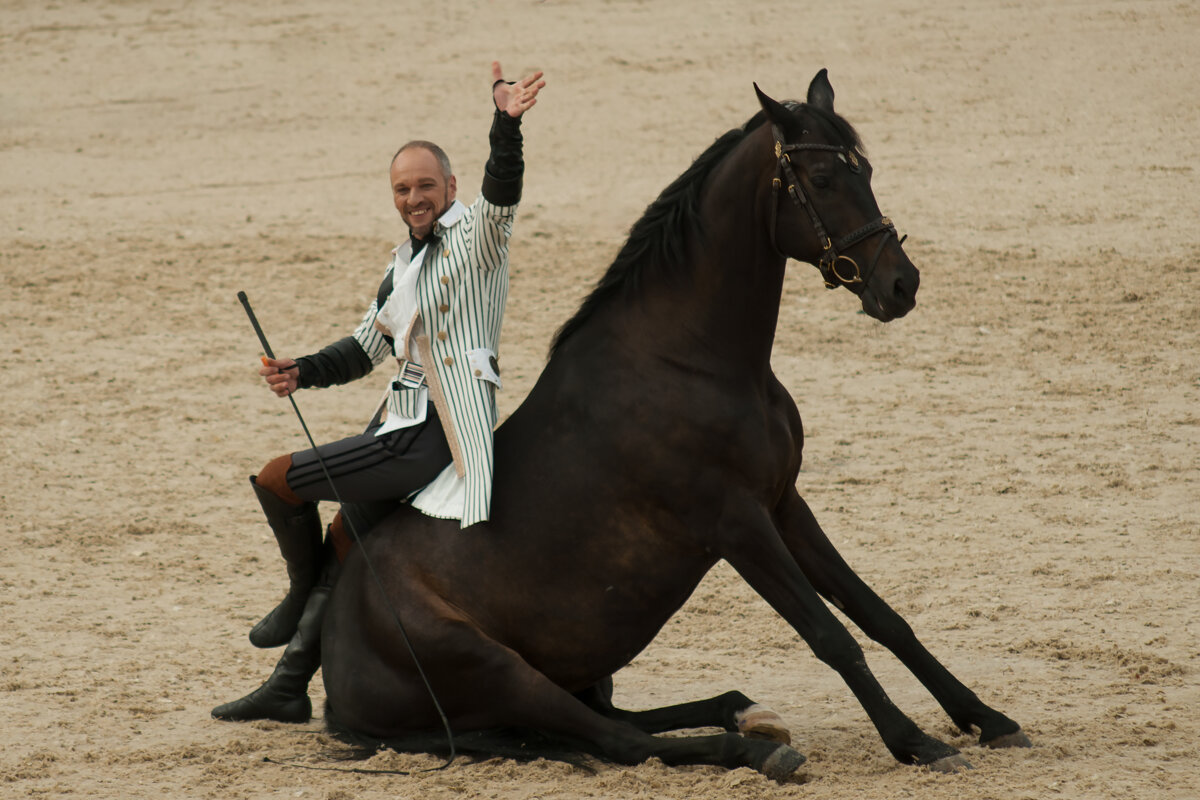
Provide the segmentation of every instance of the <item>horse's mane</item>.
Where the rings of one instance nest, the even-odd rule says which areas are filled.
[[[686,263],[685,243],[691,235],[703,240],[704,232],[699,223],[699,196],[705,180],[722,160],[751,133],[766,121],[765,112],[759,111],[744,124],[723,134],[650,204],[640,219],[632,226],[628,239],[609,268],[577,311],[556,333],[550,348],[551,355],[601,307],[614,298],[634,296],[647,275],[671,275]],[[811,105],[791,102],[785,104],[789,110],[813,112],[829,125],[846,146],[862,149],[861,140],[852,126],[838,114]]]

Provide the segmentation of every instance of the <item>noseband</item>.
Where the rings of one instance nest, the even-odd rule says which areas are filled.
[[[843,284],[860,295],[866,288],[882,250],[889,237],[898,236],[891,219],[884,216],[857,229],[835,241],[831,239],[814,206],[804,192],[792,167],[789,153],[806,150],[832,152],[837,154],[854,174],[862,172],[859,157],[853,149],[844,146],[813,143],[786,144],[779,126],[771,125],[775,141],[774,152],[778,163],[776,176],[772,182],[773,207],[777,208],[778,191],[786,180],[788,193],[795,205],[806,210],[823,249],[818,265],[827,288],[832,290]],[[863,275],[856,260],[841,252],[879,233],[885,234],[868,265],[867,274]],[[771,242],[784,258],[776,242],[777,210],[771,218]],[[906,237],[897,239],[901,245]]]

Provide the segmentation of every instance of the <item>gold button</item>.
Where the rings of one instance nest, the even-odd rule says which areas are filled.
[[[441,276],[440,281],[443,285],[448,285],[450,281],[450,280],[449,276]]]
[[[437,338],[441,341],[447,341],[448,336],[446,331],[439,331],[437,334]]]
[[[444,364],[448,367],[453,367],[454,361],[452,357],[447,356],[444,360]]]
[[[450,250],[447,249],[443,251],[443,257],[449,257],[450,255]]]
[[[449,305],[444,303],[438,306],[441,313],[447,313],[449,310]]]
[[[481,377],[482,375],[482,371],[478,369],[476,369],[473,374],[477,377]]]

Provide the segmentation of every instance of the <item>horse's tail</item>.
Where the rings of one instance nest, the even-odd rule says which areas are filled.
[[[454,734],[454,749],[456,754],[476,759],[499,757],[523,761],[546,759],[566,763],[591,773],[596,773],[588,759],[584,743],[534,729],[504,728]],[[384,738],[370,736],[354,730],[340,720],[327,699],[324,716],[326,729],[331,735],[353,748],[350,760],[367,760],[383,749],[404,753],[424,753],[449,758],[450,744],[444,732],[424,732]]]

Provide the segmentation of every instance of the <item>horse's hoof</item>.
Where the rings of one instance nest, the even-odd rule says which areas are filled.
[[[806,761],[806,757],[788,745],[780,745],[767,757],[759,771],[767,777],[777,781],[783,780],[789,777]]]
[[[738,732],[745,737],[772,741],[787,745],[792,741],[789,730],[784,724],[782,719],[776,712],[760,704],[754,704],[734,714]]]
[[[967,759],[960,753],[955,754],[941,758],[927,765],[931,771],[950,774],[973,769],[973,767]]]
[[[1011,748],[1015,747],[1024,748],[1032,747],[1032,743],[1028,736],[1019,728],[1017,731],[999,736],[989,740],[980,742],[981,745],[994,749],[1003,748]]]

